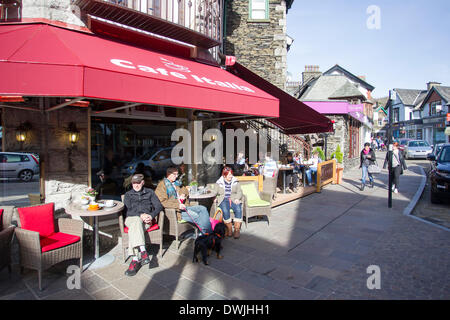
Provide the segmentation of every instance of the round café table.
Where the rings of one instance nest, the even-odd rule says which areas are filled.
[[[109,208],[103,207],[98,210],[93,210],[83,209],[88,206],[80,204],[82,203],[73,202],[65,209],[66,213],[72,216],[89,217],[94,217],[94,227],[93,225],[94,233],[94,260],[89,266],[90,269],[94,269],[106,267],[114,261],[114,256],[107,254],[100,257],[99,252],[99,216],[103,216],[120,213],[124,208],[124,204],[120,201],[113,200],[114,202],[114,206]],[[100,200],[99,203],[103,203]]]
[[[282,171],[283,175],[283,194],[286,194],[286,172],[289,171],[293,171],[294,169],[294,167],[287,166],[283,166],[279,168],[279,171]]]
[[[211,208],[212,202],[211,200],[216,197],[217,193],[216,192],[212,190],[208,190],[207,192],[203,193],[189,193],[189,199],[194,201],[198,201],[199,204],[205,206],[209,212]]]

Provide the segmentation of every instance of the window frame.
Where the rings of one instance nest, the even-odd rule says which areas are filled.
[[[249,21],[262,22],[268,22],[269,20],[269,0],[264,0],[265,2],[265,16],[263,19],[253,18],[252,14],[253,12],[253,10],[252,5],[254,0],[249,0],[249,4],[248,9],[249,7],[248,19]]]

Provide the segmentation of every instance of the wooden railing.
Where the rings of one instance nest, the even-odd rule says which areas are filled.
[[[329,183],[334,183],[336,180],[336,161],[337,160],[334,159],[319,163],[317,169],[317,177],[316,192],[321,192],[321,188],[325,185]]]

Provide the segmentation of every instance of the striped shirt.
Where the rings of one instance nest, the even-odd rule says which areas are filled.
[[[231,183],[229,183],[225,181],[224,187],[225,193],[225,198],[229,198],[231,197],[232,187]]]

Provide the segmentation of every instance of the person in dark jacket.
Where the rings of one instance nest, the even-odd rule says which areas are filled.
[[[370,186],[372,189],[374,185],[374,179],[372,174],[368,171],[368,167],[373,164],[375,164],[376,158],[376,156],[374,150],[370,147],[370,143],[366,142],[364,145],[364,149],[361,151],[360,156],[360,167],[362,170],[362,180],[360,189],[363,191],[365,187],[365,182],[368,175]]]
[[[403,169],[407,170],[407,166],[402,154],[398,148],[399,145],[398,142],[394,142],[393,145],[392,168],[392,169],[389,173],[393,182],[392,187],[392,189],[394,193],[398,193],[399,183],[399,178],[402,173],[403,175]],[[384,170],[387,167],[388,163],[388,157],[389,153],[387,153],[386,156],[383,167]]]
[[[149,263],[150,261],[149,256],[145,248],[145,230],[149,228],[152,224],[153,219],[164,209],[161,203],[153,190],[144,187],[145,181],[143,174],[136,174],[131,178],[132,189],[124,194],[124,202],[126,213],[125,225],[128,227],[129,243],[129,255],[133,256],[132,260],[127,271],[124,273],[128,276],[133,276],[137,273],[141,266]]]

